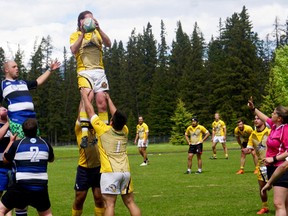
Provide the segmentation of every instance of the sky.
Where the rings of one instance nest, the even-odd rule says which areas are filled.
[[[24,53],[24,62],[29,68],[29,62],[30,58],[33,54],[33,48],[40,43],[41,39],[49,35],[52,39],[53,51],[52,58],[57,58],[61,61],[63,58],[63,50],[65,46],[70,57],[71,55],[69,41],[70,34],[76,30],[77,24],[77,18],[80,12],[87,10],[91,11],[99,23],[102,30],[110,37],[111,41],[123,41],[125,48],[133,29],[138,33],[142,33],[148,22],[152,25],[152,30],[156,40],[159,42],[160,34],[160,24],[162,19],[166,29],[166,41],[169,46],[175,38],[175,33],[177,26],[177,22],[180,21],[184,32],[191,36],[196,21],[204,37],[207,44],[210,40],[212,35],[218,37],[219,18],[225,21],[227,17],[231,17],[233,13],[240,13],[244,5],[247,9],[253,26],[253,31],[258,33],[260,39],[265,39],[268,34],[272,37],[273,30],[276,16],[278,17],[280,24],[284,24],[288,17],[288,0],[183,0],[77,0],[0,0],[0,45],[5,51],[7,59],[11,59],[19,47]]]

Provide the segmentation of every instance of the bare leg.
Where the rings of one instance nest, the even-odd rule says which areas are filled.
[[[131,216],[141,216],[141,212],[139,208],[134,201],[134,198],[133,193],[128,194],[122,195],[122,199],[124,203],[129,210]]]

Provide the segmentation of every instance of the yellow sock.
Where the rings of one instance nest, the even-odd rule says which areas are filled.
[[[94,211],[95,216],[104,216],[105,208],[102,208],[96,207],[95,206]]]
[[[109,123],[108,112],[106,111],[104,112],[99,112],[98,117],[99,115],[100,120],[101,120],[107,124]]]
[[[241,165],[240,169],[244,170],[244,167],[242,166]]]
[[[267,202],[262,202],[262,207],[264,208],[268,208],[268,202],[266,201]]]
[[[82,210],[76,210],[72,208],[72,216],[81,216],[82,214]]]
[[[82,137],[87,136],[88,136],[88,128],[90,123],[89,118],[86,112],[82,112],[81,110],[80,115],[80,123],[82,131]]]
[[[259,166],[255,166],[255,170],[259,170]]]

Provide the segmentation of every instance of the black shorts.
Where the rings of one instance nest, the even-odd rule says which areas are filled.
[[[288,188],[288,172],[285,172],[283,175],[274,182],[273,186],[278,186]],[[267,171],[268,179],[270,179],[270,178],[274,172],[277,168],[276,166],[267,166]]]
[[[242,142],[242,148],[246,148],[248,143],[249,142]]]
[[[49,198],[48,190],[47,188],[40,191],[30,191],[26,189],[20,188],[22,187],[15,185],[17,186],[9,187],[7,191],[3,196],[1,200],[5,207],[9,209],[17,208],[19,209],[23,209],[29,205],[35,208],[38,212],[42,212],[48,210],[51,206]]]
[[[203,148],[203,144],[201,143],[194,145],[189,145],[188,153],[197,154],[202,154]]]
[[[100,166],[95,168],[87,168],[80,166],[78,166],[77,169],[76,180],[74,188],[77,191],[85,191],[89,189],[90,187],[93,188],[100,188],[100,179],[101,175],[100,170]]]

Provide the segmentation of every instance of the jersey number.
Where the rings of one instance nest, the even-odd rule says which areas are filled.
[[[121,148],[121,141],[118,141],[116,147],[116,153],[119,153],[121,149],[120,146]]]
[[[30,147],[30,152],[32,152],[33,153],[30,161],[33,162],[38,162],[41,160],[37,159],[37,157],[39,152],[39,148],[37,147]]]

